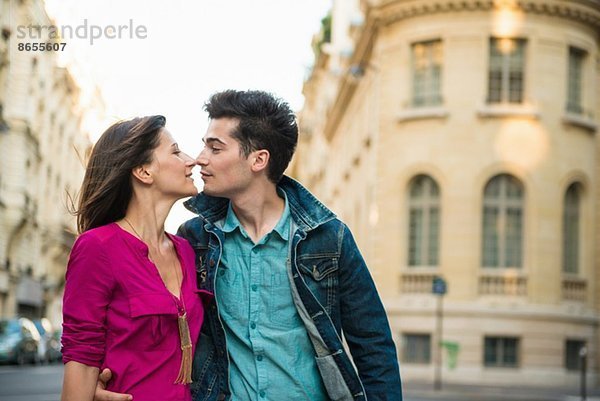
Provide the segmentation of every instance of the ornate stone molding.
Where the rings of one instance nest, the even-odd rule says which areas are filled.
[[[368,2],[370,7],[377,10],[378,17],[383,25],[388,25],[401,20],[424,15],[440,13],[470,11],[490,11],[503,6],[512,6],[527,13],[551,16],[568,19],[590,25],[596,29],[600,29],[600,0],[469,0],[377,0]]]

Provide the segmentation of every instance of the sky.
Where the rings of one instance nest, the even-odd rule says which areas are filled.
[[[331,6],[331,0],[170,0],[45,0],[47,10],[57,27],[68,26],[75,32],[78,27],[81,38],[74,33],[62,40],[68,44],[60,55],[62,64],[71,69],[84,89],[96,84],[100,89],[107,107],[108,119],[104,126],[92,128],[93,140],[111,123],[119,119],[155,114],[166,115],[167,126],[183,150],[194,156],[202,149],[201,139],[208,124],[207,114],[201,108],[210,94],[223,89],[256,89],[267,90],[287,100],[294,110],[300,110],[303,103],[302,84],[313,62],[311,40]],[[172,233],[180,223],[191,216],[178,203],[167,220],[166,229]],[[118,31],[95,39],[91,38],[91,25],[103,30],[110,26],[128,25],[118,38]],[[201,180],[196,172],[196,182],[201,190]]]

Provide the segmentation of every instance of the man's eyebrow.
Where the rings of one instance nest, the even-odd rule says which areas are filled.
[[[214,137],[210,137],[208,138],[204,138],[202,139],[204,143],[208,145],[209,144],[216,142],[217,142],[223,145],[227,145],[225,142],[218,138]]]

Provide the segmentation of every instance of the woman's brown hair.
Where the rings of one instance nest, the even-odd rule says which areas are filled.
[[[165,127],[166,121],[165,117],[158,115],[117,122],[107,129],[101,136],[94,146],[90,155],[81,189],[78,207],[76,211],[78,232],[82,233],[88,230],[122,219],[125,215],[132,193],[131,173],[134,168],[152,161],[152,152],[158,147],[160,140],[160,131]]]

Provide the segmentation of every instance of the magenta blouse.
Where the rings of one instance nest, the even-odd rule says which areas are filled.
[[[148,248],[143,242],[120,227],[116,222],[84,232],[78,237],[72,249],[66,273],[66,280],[63,304],[63,331],[62,340],[63,362],[76,361],[86,365],[102,368],[109,367],[114,375],[106,388],[112,391],[132,394],[135,401],[165,400],[188,401],[192,399],[188,385],[174,384],[179,371],[182,355],[177,320],[178,314],[185,306],[194,351],[204,315],[201,297],[211,297],[212,294],[197,290],[194,261],[194,251],[185,239],[170,234],[183,271],[181,294],[182,301],[169,292],[162,280],[155,265],[148,258]]]

